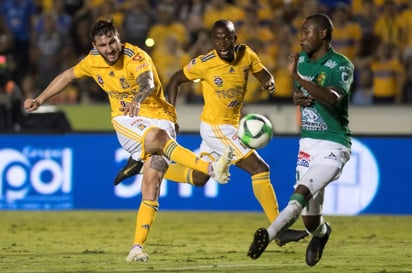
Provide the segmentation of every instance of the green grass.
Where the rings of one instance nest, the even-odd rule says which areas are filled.
[[[251,260],[246,254],[255,230],[259,227],[268,225],[263,215],[259,213],[225,213],[160,211],[144,250],[150,255],[149,263],[128,263],[124,260],[131,245],[134,234],[135,211],[68,211],[48,212],[0,211],[0,272],[169,272],[246,272],[250,273],[269,272],[295,272],[322,272],[333,273],[352,272],[367,273],[412,272],[412,216],[386,216],[326,217],[334,229],[321,261],[314,267],[308,267],[305,263],[305,251],[309,238],[296,243],[291,243],[281,248],[272,243],[258,260]],[[303,228],[300,221],[295,224],[295,228]]]

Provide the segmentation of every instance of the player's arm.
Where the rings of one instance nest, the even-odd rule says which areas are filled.
[[[181,83],[187,82],[191,81],[184,75],[183,69],[180,70],[174,73],[166,87],[166,95],[169,102],[174,106],[175,106],[177,97]]]
[[[145,99],[152,93],[155,88],[155,86],[153,72],[150,70],[143,72],[137,76],[136,81],[139,87],[138,91],[131,102],[131,103],[124,105],[120,110],[124,112],[124,116],[125,115],[129,114],[130,117],[137,116],[139,112],[140,108],[140,103]]]
[[[263,68],[263,69],[253,74],[259,81],[261,84],[262,88],[266,90],[271,94],[273,94],[275,91],[275,80],[273,76],[267,69],[268,68]]]
[[[63,91],[68,84],[74,79],[75,79],[75,75],[72,67],[57,75],[49,84],[36,98],[32,99],[26,99],[24,102],[24,107],[27,112],[32,112],[36,110],[45,102],[50,98],[58,94]]]
[[[332,106],[342,99],[343,95],[338,88],[323,87],[318,85],[311,81],[305,79],[300,76],[297,71],[298,55],[294,53],[289,56],[289,63],[288,68],[289,72],[293,79],[309,92],[312,98],[324,104]]]

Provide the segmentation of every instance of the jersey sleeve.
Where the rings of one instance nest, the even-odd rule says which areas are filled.
[[[346,60],[342,62],[341,62],[332,70],[331,79],[328,85],[328,87],[332,88],[336,88],[339,90],[336,90],[345,93],[343,94],[348,94],[350,90],[351,85],[353,81],[353,77],[354,69],[353,64]]]
[[[80,61],[80,62],[75,65],[73,70],[74,72],[75,77],[78,78],[90,77],[91,76],[90,71],[90,59],[88,54],[87,56]]]
[[[202,79],[203,69],[202,63],[201,62],[200,57],[199,57],[192,59],[185,67],[184,65],[183,71],[185,75],[189,80]]]
[[[250,60],[250,69],[251,73],[256,73],[264,69],[264,66],[261,61],[258,55],[249,47],[247,47],[248,53]]]

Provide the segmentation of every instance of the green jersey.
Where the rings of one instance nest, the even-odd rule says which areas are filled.
[[[305,52],[300,52],[298,63],[298,72],[303,78],[323,87],[329,87],[343,95],[342,99],[332,106],[328,106],[318,101],[314,100],[312,105],[308,107],[301,107],[301,137],[327,140],[339,143],[350,148],[351,144],[351,133],[348,126],[348,109],[350,93],[350,87],[353,81],[353,77],[354,67],[350,60],[343,55],[336,52],[331,48],[323,57],[315,61],[311,61]],[[310,95],[306,90],[295,81],[295,87],[309,97]]]

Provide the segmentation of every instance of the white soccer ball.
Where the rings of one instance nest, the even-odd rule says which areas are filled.
[[[265,116],[258,114],[248,114],[241,119],[239,124],[238,131],[238,135],[242,143],[248,147],[252,149],[258,149],[263,147],[267,145],[271,139],[273,135],[273,128],[271,123]]]

